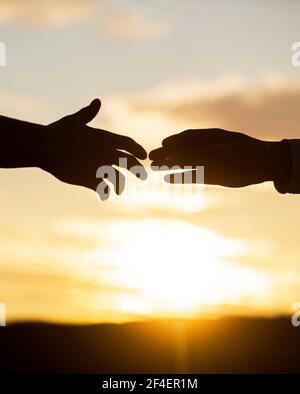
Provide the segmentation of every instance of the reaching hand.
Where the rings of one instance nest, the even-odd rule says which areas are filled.
[[[289,167],[289,154],[287,145],[283,142],[271,142],[259,140],[238,132],[231,132],[220,129],[204,129],[200,130],[188,130],[164,139],[161,147],[152,151],[149,156],[152,161],[152,169],[157,170],[162,166],[167,166],[170,168],[174,166],[180,166],[181,168],[185,166],[204,166],[204,182],[207,184],[216,184],[231,187],[240,187],[259,183],[270,180],[274,181],[284,179],[288,177]],[[165,180],[170,183],[180,183],[185,182],[185,177],[170,174],[165,176]],[[196,168],[188,171],[190,175],[191,182],[197,183]],[[161,169],[166,171],[166,167]]]
[[[89,122],[97,115],[101,106],[100,100],[94,99],[90,105],[71,115],[69,115],[53,123],[46,127],[40,150],[40,159],[42,168],[64,182],[76,185],[84,186],[95,191],[100,182],[103,182],[104,188],[100,197],[103,201],[108,198],[110,190],[108,183],[103,178],[99,180],[96,176],[97,169],[102,166],[108,166],[119,165],[119,158],[127,158],[127,169],[135,167],[134,174],[139,178],[146,179],[147,175],[145,169],[136,158],[145,159],[147,154],[143,147],[136,143],[132,138],[107,131],[93,128],[86,125]],[[121,194],[125,185],[125,176],[119,171],[115,170],[117,176],[113,182],[116,193]],[[139,173],[135,170],[139,165]]]

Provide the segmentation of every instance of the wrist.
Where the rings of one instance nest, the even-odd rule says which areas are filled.
[[[273,142],[269,142],[270,146],[270,159],[272,171],[272,180],[277,191],[281,193],[286,193],[288,189],[290,183],[291,175],[291,154],[289,144],[285,139],[281,141]]]
[[[42,147],[45,145],[46,133],[46,127],[42,125],[38,124],[28,123],[24,123],[21,127],[20,134],[22,134],[20,138],[24,151],[23,162],[25,167],[37,167],[42,168],[43,156],[43,151]]]

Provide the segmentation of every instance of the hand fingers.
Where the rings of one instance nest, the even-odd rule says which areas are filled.
[[[105,130],[101,130],[93,129],[95,132],[99,131],[103,134],[101,135],[94,134],[99,138],[100,136],[100,142],[102,146],[104,142],[108,146],[113,147],[117,149],[124,150],[128,152],[142,160],[147,159],[147,153],[145,149],[133,139],[130,137],[113,133]]]
[[[115,135],[114,141],[116,145],[116,148],[120,149],[125,150],[135,156],[142,160],[147,158],[147,153],[144,148],[133,139],[131,137],[119,135]]]
[[[170,157],[171,153],[168,149],[164,147],[160,147],[160,148],[155,149],[150,152],[149,155],[150,160],[158,160],[164,158]]]
[[[62,123],[70,126],[72,125],[76,126],[80,125],[84,125],[89,122],[96,116],[100,109],[101,105],[101,103],[99,99],[94,99],[88,106],[81,109],[77,112],[73,114],[69,115],[68,115],[57,121],[50,124],[50,126],[51,126]]]
[[[184,167],[188,167],[187,169],[194,167],[203,165],[207,165],[209,161],[206,157],[200,156],[202,157],[198,157],[194,158],[191,154],[191,157],[182,156],[166,158],[165,159],[155,160],[151,163],[151,169],[155,171],[160,171],[162,170],[158,167],[168,167],[171,169],[176,166],[176,167],[184,169]]]
[[[147,178],[147,173],[143,165],[133,156],[127,153],[120,151],[117,150],[117,154],[118,156],[114,162],[114,164],[122,168],[126,169],[132,173],[138,178],[142,180],[146,180]]]
[[[193,132],[193,130],[185,130],[185,131],[172,135],[164,139],[162,142],[163,147],[168,147],[177,143],[184,138],[185,138]]]
[[[204,174],[203,167],[199,167],[199,169],[196,169],[178,173],[171,174],[165,175],[164,179],[167,183],[176,184],[193,184],[195,183],[200,184],[204,183]]]
[[[48,125],[49,126],[61,125],[70,126],[76,126],[85,125],[89,122],[96,116],[100,109],[101,105],[101,101],[98,99],[94,99],[88,106],[83,108],[74,114],[68,115]]]
[[[69,115],[69,119],[71,122],[78,123],[84,125],[88,123],[93,119],[95,118],[99,111],[101,106],[101,103],[99,99],[94,99],[88,106],[83,108],[77,112],[72,115]]]
[[[194,140],[199,138],[200,137],[219,138],[224,135],[224,131],[220,129],[199,129],[197,130],[193,129],[189,129],[170,136],[166,138],[162,141],[162,146],[164,147],[168,147],[168,148],[178,144],[187,143],[192,144]]]
[[[175,169],[180,169],[184,167],[185,165],[181,163],[176,159],[176,160],[172,158],[165,158],[167,159],[154,160],[151,164],[151,169],[154,171],[169,171]],[[172,167],[177,167],[175,168]]]
[[[165,158],[168,158],[172,156],[184,155],[188,155],[190,150],[194,148],[196,144],[190,143],[192,144],[188,145],[184,142],[184,140],[179,141],[181,142],[176,142],[173,144],[169,144],[153,150],[149,153],[149,156],[150,160],[157,160]]]

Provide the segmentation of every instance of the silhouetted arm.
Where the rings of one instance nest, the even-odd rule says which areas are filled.
[[[286,187],[285,185],[286,192],[298,194],[300,193],[300,139],[289,139],[291,140],[287,140],[288,146],[289,144],[290,158],[290,165],[291,167],[290,176],[288,180]]]
[[[273,181],[277,190],[282,193],[300,193],[300,143],[295,149],[295,142],[286,140],[280,141],[263,141],[238,132],[232,132],[220,129],[204,129],[200,130],[187,130],[181,133],[166,138],[162,143],[162,147],[152,151],[149,156],[154,170],[159,170],[162,165],[170,167],[177,166],[189,166],[193,168],[187,171],[192,183],[198,182],[196,172],[196,166],[204,166],[204,183],[233,187],[241,187],[268,181]],[[172,183],[186,183],[181,174],[187,174],[184,172],[179,175],[166,174],[165,181]],[[296,167],[295,157],[298,162],[298,171]]]
[[[0,167],[5,168],[28,167],[39,167],[40,165],[37,155],[38,146],[41,135],[45,132],[45,126],[14,119],[2,116],[0,116]]]
[[[101,184],[101,191],[100,198],[104,200],[109,197],[110,187],[105,176],[97,178],[96,174],[98,167],[112,169],[116,175],[111,181],[117,194],[121,193],[125,186],[125,178],[123,174],[112,166],[119,166],[119,159],[126,159],[127,163],[122,165],[141,179],[146,179],[147,174],[144,168],[136,158],[145,159],[147,154],[143,147],[135,142],[132,138],[107,131],[86,126],[98,113],[101,105],[100,100],[94,99],[90,105],[47,126],[39,125],[0,116],[0,167],[5,168],[28,167],[40,167],[62,181],[71,184],[82,186],[95,190]]]

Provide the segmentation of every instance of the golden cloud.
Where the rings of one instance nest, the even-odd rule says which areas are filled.
[[[158,39],[167,35],[169,31],[169,24],[165,21],[154,19],[151,15],[148,8],[140,5],[135,7],[124,4],[120,6],[98,2],[92,0],[0,0],[0,23],[9,24],[23,24],[31,26],[56,29],[69,27],[74,24],[87,21],[92,22],[94,26],[99,26],[98,29],[100,36],[112,40],[151,40]]]
[[[263,82],[251,84],[241,80],[222,80],[210,84],[197,81],[185,83],[169,83],[144,94],[131,98],[129,105],[132,110],[139,114],[156,114],[164,117],[175,123],[185,123],[187,128],[221,127],[225,129],[243,131],[257,137],[274,139],[299,137],[300,82],[280,79],[266,78]]]
[[[150,16],[146,8],[139,8],[135,9],[133,8],[127,9],[107,9],[105,17],[101,23],[100,33],[109,38],[115,40],[126,40],[131,39],[138,40],[152,40],[165,37],[169,31],[169,25],[165,22],[156,20]]]
[[[0,23],[21,23],[30,25],[43,26],[54,28],[63,28],[72,24],[80,21],[87,17],[90,14],[94,0],[54,0],[50,1],[44,0],[0,0]]]

